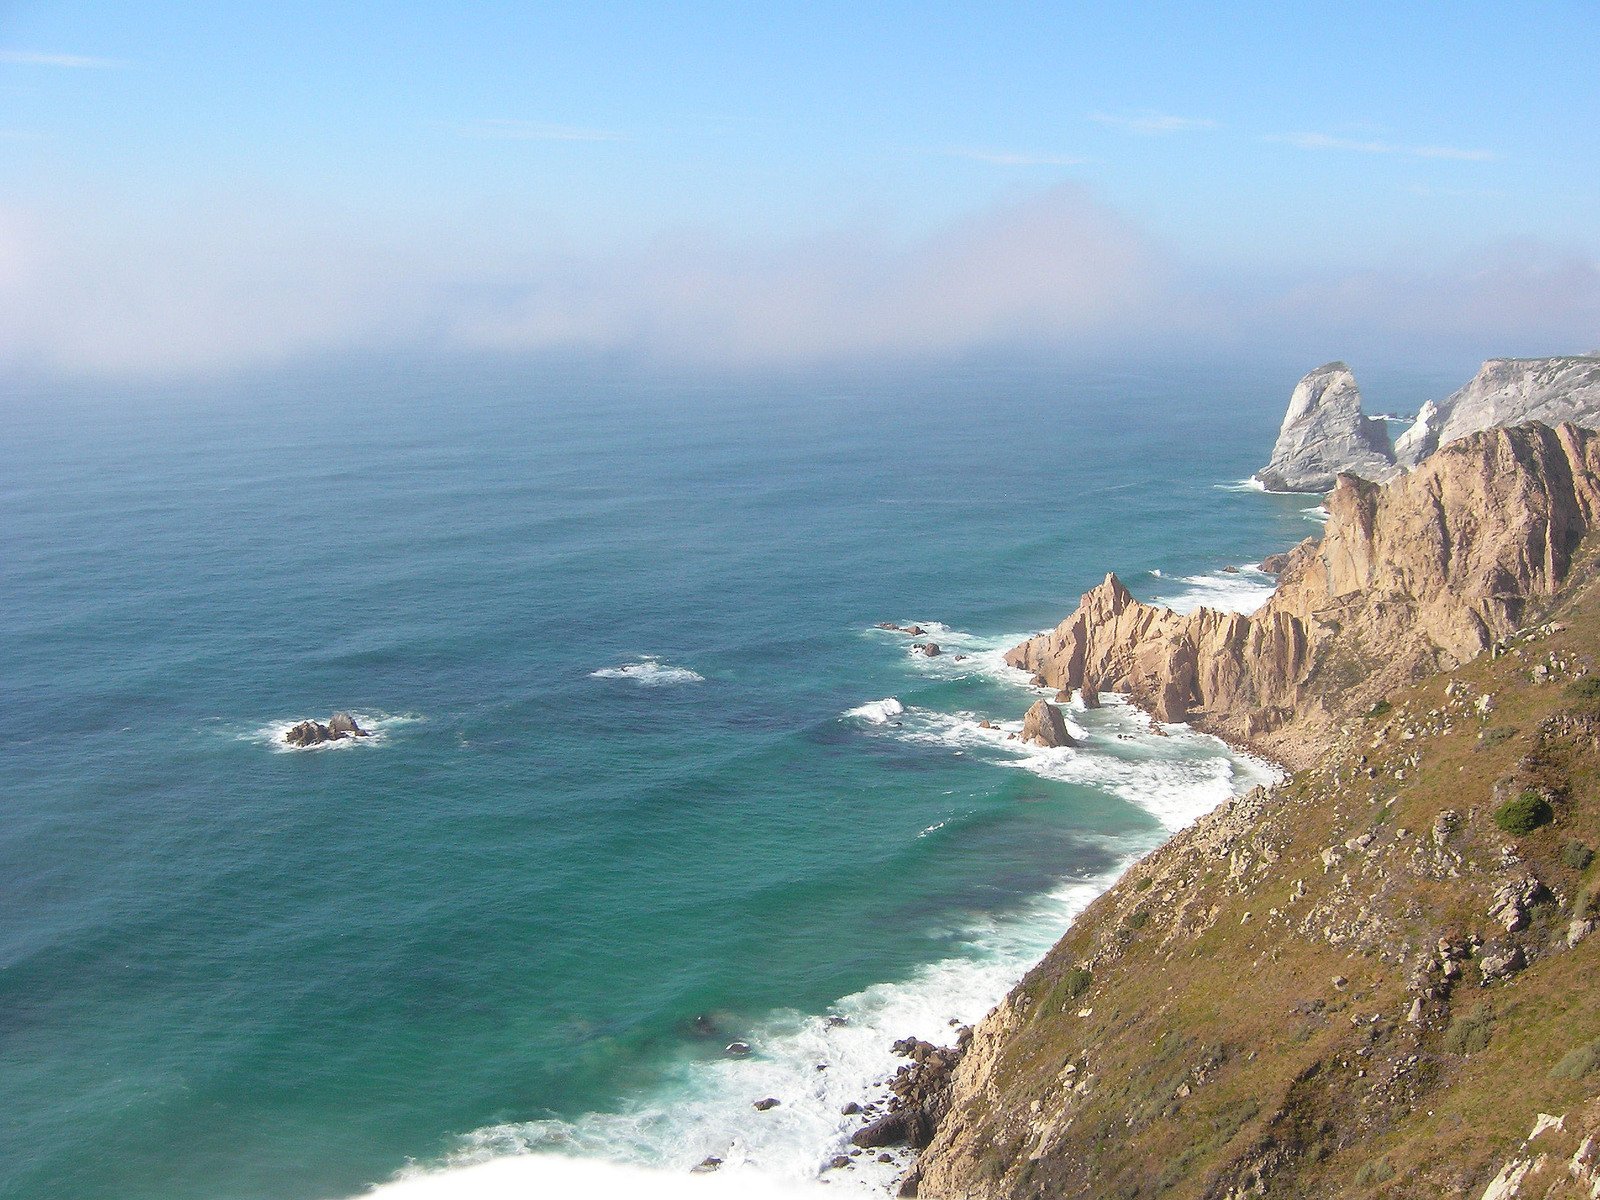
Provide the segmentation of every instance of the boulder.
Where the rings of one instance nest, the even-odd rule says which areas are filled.
[[[1051,748],[1077,746],[1077,742],[1068,731],[1061,710],[1043,699],[1034,702],[1025,715],[1021,735],[1021,741]]]
[[[921,646],[921,653],[927,657],[937,657],[942,653],[941,649],[937,643],[929,642]]]
[[[1100,690],[1098,677],[1093,676],[1086,676],[1079,688],[1080,699],[1085,709],[1098,709],[1100,705]]]
[[[297,723],[286,732],[285,739],[290,745],[301,747],[316,745],[330,740],[331,735],[327,726],[319,722],[308,720]]]
[[[1493,980],[1507,977],[1524,969],[1527,964],[1525,953],[1518,945],[1506,948],[1489,950],[1480,958],[1479,965],[1483,983],[1486,985]]]
[[[369,736],[368,731],[361,728],[350,713],[341,711],[334,714],[327,725],[333,737],[337,738],[342,736],[363,737]]]
[[[764,1112],[779,1106],[781,1101],[776,1098],[769,1097],[754,1102],[753,1106],[756,1111]]]

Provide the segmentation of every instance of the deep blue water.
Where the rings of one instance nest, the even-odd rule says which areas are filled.
[[[0,438],[0,1092],[0,1196],[25,1198],[300,1200],[351,1195],[415,1162],[551,1144],[681,1166],[737,1137],[787,1172],[820,1160],[819,1105],[790,1097],[781,1153],[757,1131],[721,1129],[719,1089],[784,1080],[814,1017],[843,1005],[872,1036],[836,1054],[838,1088],[878,1070],[878,1022],[970,1004],[1059,932],[1061,888],[1096,880],[1240,783],[1243,767],[1203,739],[1149,739],[1126,710],[1078,716],[1091,741],[1077,756],[1029,757],[972,727],[979,717],[1016,722],[1033,695],[994,666],[998,649],[1057,620],[1110,568],[1143,595],[1174,596],[1315,532],[1303,499],[1221,489],[1262,463],[1293,378],[1241,369],[1208,374],[969,371],[889,382],[690,385],[583,376],[468,387],[397,381],[303,385],[175,398],[13,399]],[[282,753],[275,730],[337,708],[364,714],[381,736],[346,749]],[[944,658],[917,660],[878,620],[943,622]],[[751,1063],[726,1064],[721,1046],[737,1036],[757,1042]],[[903,712],[846,714],[893,697]]]

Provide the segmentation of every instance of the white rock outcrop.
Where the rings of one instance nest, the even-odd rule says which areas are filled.
[[[1254,477],[1270,491],[1325,492],[1340,473],[1351,473],[1374,482],[1387,482],[1399,473],[1385,422],[1363,415],[1360,392],[1350,368],[1343,362],[1330,362],[1305,375],[1295,388],[1268,465]]]
[[[1586,428],[1600,428],[1600,355],[1588,355],[1530,359],[1493,359],[1484,363],[1472,381],[1442,401],[1425,403],[1414,424],[1395,443],[1395,461],[1404,469],[1412,469],[1438,447],[1489,427],[1509,427],[1535,421],[1551,425],[1566,421]]]

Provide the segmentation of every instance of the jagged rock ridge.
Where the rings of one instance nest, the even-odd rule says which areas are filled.
[[[1530,598],[1552,595],[1565,576],[1573,550],[1600,513],[1600,435],[1572,425],[1491,429],[1451,444],[1410,473],[1383,487],[1343,474],[1326,500],[1330,518],[1321,541],[1309,539],[1289,554],[1273,596],[1252,616],[1201,609],[1186,615],[1138,602],[1113,575],[1083,597],[1079,608],[1055,629],[1008,651],[1006,661],[1065,691],[1086,684],[1126,693],[1164,722],[1187,721],[1238,742],[1248,742],[1297,766],[1308,746],[1340,717],[1431,669],[1467,661],[1519,626]]]
[[[1534,359],[1493,359],[1484,363],[1475,379],[1442,401],[1425,403],[1415,423],[1395,444],[1395,459],[1401,467],[1411,469],[1442,445],[1486,428],[1536,422],[1551,424],[1566,421],[1588,428],[1600,427],[1600,355]]]

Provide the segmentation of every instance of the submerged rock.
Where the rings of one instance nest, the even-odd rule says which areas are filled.
[[[1067,729],[1064,718],[1059,708],[1042,699],[1033,704],[1025,714],[1021,736],[1022,742],[1037,744],[1048,748],[1069,747],[1079,745]]]

